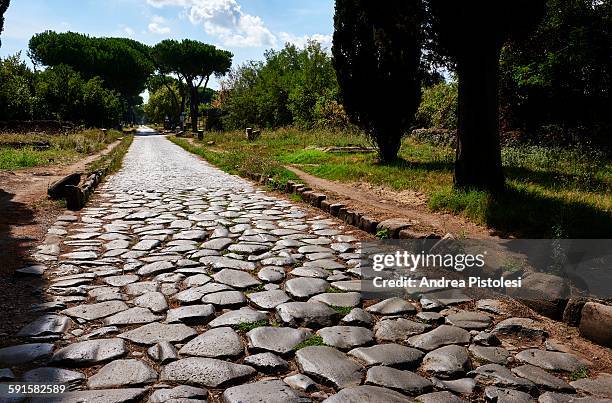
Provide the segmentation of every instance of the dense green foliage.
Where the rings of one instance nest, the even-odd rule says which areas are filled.
[[[104,87],[102,78],[97,77],[85,79],[71,68],[64,65],[49,68],[44,71],[36,73],[30,70],[18,54],[0,61],[0,120],[44,120],[49,119],[82,123],[88,126],[96,126],[100,127],[118,125],[123,111],[123,105],[117,93]]]
[[[231,71],[216,100],[224,115],[223,120],[226,128],[235,129],[249,127],[280,127],[294,124],[303,127],[313,127],[317,125],[324,125],[330,122],[343,122],[343,110],[339,106],[338,87],[331,59],[319,43],[310,42],[302,50],[288,43],[281,51],[267,50],[264,62],[250,62]]]
[[[34,100],[33,93],[34,74],[21,59],[20,53],[0,61],[0,120],[28,120],[32,117]]]
[[[174,101],[180,97],[178,86],[176,83],[172,83],[167,86],[163,85],[158,88],[149,94],[149,99],[145,107],[145,112],[149,122],[159,123],[163,123],[166,118],[173,119],[180,113],[180,110],[177,103]],[[173,123],[177,123],[174,119]]]
[[[333,51],[335,67],[342,95],[343,103],[352,122],[362,128],[371,139],[378,145],[380,158],[384,161],[390,161],[396,159],[401,143],[401,138],[414,123],[414,116],[420,100],[421,17],[421,0],[397,0],[387,1],[384,5],[368,0],[337,0],[334,21],[335,27]]]
[[[0,0],[0,35],[2,34],[4,27],[4,15],[9,6],[10,2],[10,0]],[[0,40],[0,48],[1,46],[1,38]]]
[[[67,65],[87,79],[101,77],[107,87],[116,91],[120,94],[130,103],[142,93],[148,78],[153,72],[154,68],[148,56],[148,47],[131,39],[123,38],[98,38],[72,32],[58,33],[49,31],[32,36],[29,44],[30,54],[35,63],[51,67],[61,65]]]
[[[533,33],[523,39],[511,42],[503,49],[501,57],[501,88],[503,124],[507,129],[521,129],[533,140],[538,141],[543,135],[552,134],[557,143],[574,142],[584,139],[611,144],[612,117],[609,111],[610,105],[611,72],[610,55],[610,28],[612,21],[612,3],[608,1],[580,0],[548,0],[545,17]]]
[[[454,130],[457,125],[457,82],[442,82],[426,88],[423,91],[422,101],[416,113],[416,119],[419,126],[429,128],[433,127]]]
[[[227,73],[231,67],[233,54],[227,51],[218,49],[214,46],[197,41],[187,39],[180,41],[167,39],[161,42],[152,49],[152,57],[160,74],[164,76],[170,74],[175,74],[186,88],[190,103],[190,112],[192,123],[192,130],[196,131],[198,127],[199,103],[199,94],[200,88],[206,89],[212,75],[222,76]],[[185,104],[181,103],[181,113]]]

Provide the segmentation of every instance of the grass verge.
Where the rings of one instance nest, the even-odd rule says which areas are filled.
[[[125,135],[121,140],[120,144],[115,147],[111,152],[90,164],[87,168],[90,173],[102,169],[106,169],[106,175],[117,172],[122,166],[123,159],[132,143],[134,138],[134,135]]]
[[[33,134],[0,134],[0,169],[13,170],[31,167],[53,165],[62,165],[74,162],[84,157],[101,151],[122,136],[121,132],[114,130],[109,130],[105,133],[97,129],[92,129],[70,134],[55,135]]]
[[[365,138],[355,132],[335,132],[323,130],[303,131],[293,128],[285,128],[272,131],[265,131],[257,141],[248,142],[242,132],[211,133],[206,135],[203,142],[170,137],[172,141],[189,151],[199,155],[228,172],[243,175],[250,172],[272,176],[280,182],[299,179],[284,166],[292,165],[315,176],[335,181],[368,183],[398,191],[411,190],[426,194],[430,210],[461,215],[478,224],[488,226],[504,233],[521,237],[608,238],[612,230],[612,160],[592,150],[551,148],[536,146],[521,146],[505,147],[502,152],[503,162],[507,180],[507,191],[499,196],[477,191],[458,191],[453,188],[454,151],[451,147],[419,142],[411,138],[404,139],[397,162],[384,164],[379,162],[375,153],[352,154],[339,152],[327,152],[324,148],[332,146],[369,146]]]

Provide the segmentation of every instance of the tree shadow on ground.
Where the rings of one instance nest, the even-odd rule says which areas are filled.
[[[505,234],[510,234],[526,238],[544,238],[607,239],[612,233],[612,214],[584,203],[539,195],[520,189],[508,188],[504,193],[490,197],[486,212],[486,224]]]
[[[34,319],[39,314],[34,314],[31,309],[31,305],[43,302],[41,288],[43,283],[41,279],[16,276],[15,270],[33,262],[29,261],[29,248],[35,240],[27,236],[17,237],[13,232],[12,228],[29,225],[35,222],[34,211],[25,204],[12,200],[16,196],[0,188],[0,324],[0,346],[16,344],[16,340],[9,337],[24,325]]]
[[[569,186],[573,189],[581,191],[601,191],[611,186],[604,181],[591,175],[578,175],[556,172],[545,172],[532,170],[527,168],[509,167],[505,167],[504,170],[508,178],[534,183],[549,189],[559,189]]]
[[[400,157],[395,160],[391,161],[379,161],[375,163],[375,165],[392,168],[403,169],[416,169],[424,171],[428,171],[451,172],[454,170],[454,163],[446,161],[429,161],[425,162],[419,161],[410,161]]]

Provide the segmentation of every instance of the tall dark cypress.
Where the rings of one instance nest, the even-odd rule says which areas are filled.
[[[410,129],[414,122],[414,116],[420,102],[421,96],[419,65],[421,54],[421,40],[422,4],[421,0],[387,0],[380,2],[369,0],[337,0],[334,19],[335,29],[332,52],[338,80],[345,109],[352,122],[363,129],[378,146],[380,159],[385,162],[396,160],[401,144],[401,138]]]

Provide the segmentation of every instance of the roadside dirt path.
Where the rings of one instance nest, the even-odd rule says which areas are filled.
[[[13,272],[27,264],[28,252],[43,241],[49,227],[64,210],[59,204],[47,199],[47,190],[49,185],[70,173],[84,171],[88,165],[112,151],[121,141],[110,144],[107,148],[100,152],[68,165],[39,167],[14,171],[0,171],[0,304],[3,308],[0,312],[0,320],[1,325],[0,338],[5,332],[10,333],[11,327],[18,327],[28,320],[27,315],[31,314],[28,309],[21,311],[20,307],[27,307],[38,302],[40,285],[38,281],[25,282],[21,281],[17,282]]]
[[[449,214],[436,213],[429,211],[426,206],[426,198],[422,194],[412,191],[397,192],[386,188],[363,183],[345,184],[316,177],[293,166],[286,166],[286,168],[294,173],[312,188],[323,192],[336,201],[345,204],[351,208],[364,213],[379,220],[394,218],[403,218],[415,222],[415,229],[425,232],[432,232],[442,236],[448,233],[468,237],[474,239],[488,239],[492,238],[491,232],[487,229],[471,223],[460,217]]]

